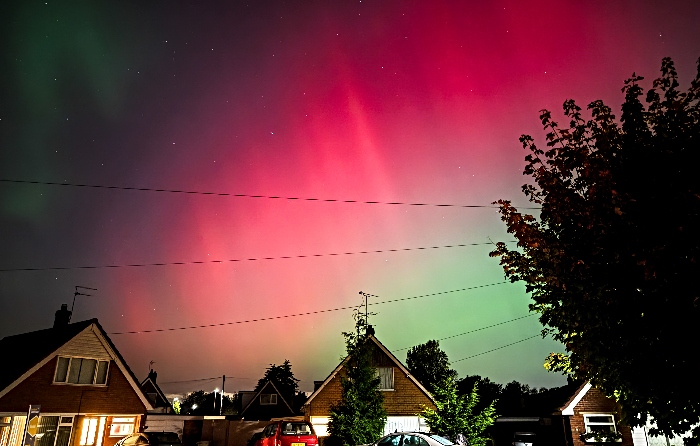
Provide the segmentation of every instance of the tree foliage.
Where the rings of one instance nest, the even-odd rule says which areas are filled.
[[[485,429],[493,423],[497,417],[495,409],[495,400],[481,411],[475,410],[479,402],[478,385],[474,384],[471,391],[465,395],[459,395],[454,378],[450,377],[435,386],[434,396],[436,403],[436,409],[424,408],[422,415],[433,432],[451,439],[455,440],[458,434],[463,434],[469,446],[483,446],[487,444],[488,438],[484,433]]]
[[[282,365],[271,364],[265,372],[264,376],[259,379],[254,391],[257,392],[261,390],[268,381],[272,382],[280,393],[291,406],[292,404],[294,412],[298,412],[301,407],[304,403],[306,399],[304,393],[298,392],[298,379],[294,377],[292,370],[292,366],[289,360],[285,359]]]
[[[439,342],[434,340],[430,340],[425,343],[410,348],[407,353],[406,365],[411,374],[433,394],[437,385],[447,379],[456,379],[457,373],[455,370],[451,369],[447,355],[439,346]]]
[[[356,445],[373,443],[381,437],[387,419],[387,415],[383,405],[383,396],[379,388],[380,381],[372,362],[372,355],[375,345],[368,339],[367,324],[363,314],[355,313],[356,332],[344,332],[347,353],[344,368],[348,375],[341,377],[342,396],[340,401],[331,408],[328,428],[329,432],[329,437],[325,444],[334,445]]]
[[[697,345],[700,316],[700,243],[697,236],[700,225],[700,176],[696,171],[700,154],[700,58],[697,75],[686,92],[681,92],[673,62],[667,57],[662,61],[661,76],[654,81],[643,102],[642,77],[633,74],[623,87],[625,98],[619,123],[602,100],[588,104],[592,119],[586,120],[573,100],[567,100],[562,107],[569,126],[561,128],[546,109],[539,115],[546,133],[546,150],[539,149],[528,134],[519,139],[528,152],[524,174],[533,180],[522,187],[527,199],[540,206],[539,217],[518,212],[509,201],[499,200],[501,218],[519,243],[514,250],[499,242],[491,255],[498,257],[510,281],[523,281],[532,298],[531,311],[539,312],[544,331],[565,345],[567,355],[550,355],[548,366],[588,381],[610,396],[617,396],[629,424],[643,423],[649,413],[662,433],[683,433],[700,421],[700,386],[696,386],[697,368],[693,353]]]
[[[220,392],[206,392],[201,390],[188,393],[183,400],[179,402],[179,412],[175,412],[184,415],[219,415],[220,408],[223,401],[222,414],[236,414],[236,399],[226,395],[222,397]]]

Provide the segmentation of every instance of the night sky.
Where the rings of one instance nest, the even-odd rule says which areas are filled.
[[[582,106],[601,98],[619,115],[624,80],[637,72],[648,89],[665,55],[675,59],[683,89],[689,85],[700,50],[700,1],[531,1],[409,0],[165,2],[18,1],[0,4],[0,337],[50,327],[61,303],[71,305],[76,285],[98,289],[77,297],[72,321],[98,318],[139,379],[145,378],[152,360],[165,393],[215,389],[220,380],[183,382],[225,375],[227,391],[252,389],[269,364],[290,360],[302,391],[328,376],[345,351],[341,332],[353,329],[352,307],[362,304],[361,291],[372,294],[370,310],[378,338],[404,362],[407,348],[437,338],[460,375],[479,374],[502,384],[514,380],[536,387],[562,385],[566,379],[543,370],[546,353],[564,348],[550,339],[541,339],[537,316],[528,316],[528,298],[522,284],[506,284],[498,260],[489,258],[490,242],[511,240],[491,203],[500,197],[528,207],[522,194],[524,155],[517,137],[527,132],[543,143],[538,110],[548,107],[560,119],[563,100],[574,98]],[[99,188],[10,182],[4,180],[103,186]],[[151,332],[147,331],[225,323],[216,327]],[[189,191],[198,193],[159,192],[154,189]]]

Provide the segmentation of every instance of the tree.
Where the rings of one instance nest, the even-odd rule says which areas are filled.
[[[179,410],[178,414],[187,415],[219,415],[220,405],[223,403],[221,414],[236,414],[236,397],[230,397],[226,395],[221,396],[220,392],[212,392],[208,393],[202,390],[188,393],[183,400],[179,402]]]
[[[671,59],[664,58],[660,75],[646,95],[646,108],[640,99],[644,92],[639,83],[643,78],[634,74],[625,83],[620,125],[603,101],[593,101],[588,107],[593,118],[585,121],[573,99],[564,103],[564,113],[570,126],[561,129],[546,109],[539,115],[546,133],[547,151],[537,148],[531,136],[524,135],[519,139],[528,153],[524,173],[533,179],[522,188],[529,201],[541,207],[538,217],[521,213],[506,200],[499,200],[501,217],[519,244],[513,250],[499,242],[490,256],[497,256],[510,281],[523,281],[532,298],[530,310],[539,313],[544,333],[565,344],[566,354],[551,354],[548,366],[588,381],[620,402],[627,424],[642,424],[650,414],[661,432],[668,434],[685,432],[700,421],[700,386],[695,385],[698,370],[692,353],[697,346],[700,311],[700,246],[697,236],[700,226],[700,176],[696,171],[700,155],[700,58],[697,75],[686,93],[678,90],[677,74]],[[695,443],[700,442],[700,428],[695,429]]]
[[[451,439],[455,440],[458,434],[463,434],[466,438],[468,446],[485,446],[489,438],[484,433],[485,429],[493,423],[497,417],[495,410],[495,400],[482,411],[475,410],[479,401],[478,384],[474,384],[469,394],[459,395],[454,378],[450,377],[438,384],[435,388],[436,409],[424,408],[422,415],[433,432]]]
[[[427,343],[412,347],[408,350],[406,362],[408,369],[414,377],[432,393],[434,393],[435,386],[447,379],[456,379],[457,371],[450,369],[447,355],[439,346],[439,342],[434,340],[429,340]]]
[[[259,379],[254,391],[256,392],[262,389],[268,381],[272,381],[286,401],[293,406],[293,411],[298,412],[301,407],[304,403],[306,399],[304,393],[298,392],[298,379],[294,375],[291,369],[291,363],[286,358],[282,365],[271,364],[265,372],[263,378]]]
[[[460,395],[467,395],[472,391],[475,384],[478,384],[479,396],[479,400],[474,410],[481,411],[488,407],[492,402],[496,401],[497,413],[501,416],[510,414],[501,410],[500,407],[503,402],[501,395],[503,388],[501,384],[495,383],[486,377],[483,378],[479,375],[469,375],[456,381],[457,390]]]
[[[326,443],[330,445],[353,445],[373,443],[381,437],[387,419],[387,415],[383,405],[383,396],[379,389],[380,380],[372,363],[372,356],[374,344],[369,340],[368,326],[364,315],[360,313],[355,313],[356,325],[356,332],[343,332],[345,340],[347,353],[344,366],[347,376],[341,376],[342,397],[340,401],[331,407],[328,429],[329,437]]]

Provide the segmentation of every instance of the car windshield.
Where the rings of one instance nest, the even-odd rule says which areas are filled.
[[[157,443],[164,444],[169,444],[180,443],[179,437],[176,433],[172,432],[161,432],[157,433],[153,433],[149,434]]]
[[[284,422],[282,425],[282,435],[312,435],[311,427],[307,423],[303,422]]]
[[[532,442],[535,438],[535,433],[529,432],[516,432],[514,435],[514,441],[527,442]]]
[[[454,443],[447,439],[443,437],[436,435],[430,435],[430,439],[431,438],[443,445],[447,446],[454,445]]]

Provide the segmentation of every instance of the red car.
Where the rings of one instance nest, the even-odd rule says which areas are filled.
[[[272,422],[265,427],[261,433],[260,438],[255,442],[255,446],[318,446],[319,442],[311,424],[305,421],[287,421],[283,420]]]

